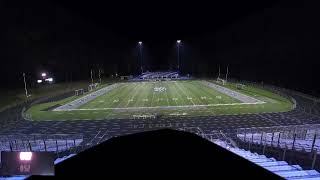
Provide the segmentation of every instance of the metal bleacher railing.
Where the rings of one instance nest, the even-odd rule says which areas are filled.
[[[26,135],[24,134],[6,135],[0,134],[0,151],[29,151],[33,152],[38,151],[53,152],[59,156],[59,153],[68,151],[74,149],[79,146],[80,146],[83,141],[83,136],[81,135],[59,134],[52,134],[48,135],[44,134],[30,134]]]
[[[222,131],[212,131],[208,133],[203,131],[201,128],[197,127],[186,127],[182,128],[178,128],[178,130],[183,131],[190,132],[199,135],[199,136],[208,140],[212,142],[215,142],[217,140],[221,140],[225,142],[227,144],[232,147],[237,147],[236,143],[228,136]]]
[[[265,149],[273,149],[273,151],[278,151],[278,154],[281,154],[281,159],[285,159],[290,160],[300,158],[301,163],[312,164],[310,167],[313,169],[315,168],[315,163],[320,161],[317,157],[320,153],[320,124],[314,124],[310,125],[303,125],[287,126],[267,127],[245,128],[237,129],[236,137],[236,141],[245,144],[246,148],[250,150],[254,147],[256,150],[260,148],[263,155],[267,150]],[[289,150],[292,155],[288,155]],[[316,167],[318,170],[320,167]]]
[[[314,124],[310,125],[303,125],[287,126],[265,127],[245,128],[237,129],[237,138],[245,142],[260,144],[264,144],[268,146],[275,146],[284,148],[304,151],[311,152],[315,150],[320,154],[320,124]]]

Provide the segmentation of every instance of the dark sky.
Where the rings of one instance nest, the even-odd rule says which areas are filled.
[[[319,15],[316,5],[306,1],[286,1],[282,0],[266,1],[235,1],[227,0],[214,2],[200,1],[89,1],[30,1],[6,0],[1,2],[0,14],[2,19],[0,56],[2,64],[1,77],[2,82],[6,82],[4,87],[21,86],[21,73],[26,71],[29,81],[34,82],[41,71],[46,71],[56,77],[57,81],[88,79],[90,69],[104,68],[105,75],[117,72],[121,74],[139,74],[139,67],[137,41],[143,41],[143,52],[144,68],[151,70],[167,70],[176,68],[176,40],[181,39],[183,43],[181,49],[181,73],[189,73],[198,76],[216,76],[219,63],[224,68],[228,65],[230,69],[230,76],[235,78],[273,83],[281,86],[293,88],[315,94],[320,93],[317,71],[319,67],[319,29],[317,23]]]

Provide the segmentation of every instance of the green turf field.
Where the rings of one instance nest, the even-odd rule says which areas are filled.
[[[127,108],[132,107],[138,108],[142,107],[177,106],[200,105],[217,104],[221,104],[240,103],[240,101],[219,92],[211,89],[201,84],[197,81],[184,81],[178,82],[176,81],[172,82],[159,81],[155,82],[147,82],[125,83],[121,84],[119,87],[104,95],[78,108],[81,109],[89,109],[112,108]],[[159,92],[154,90],[159,89]]]
[[[247,86],[243,89],[237,89],[235,84],[228,83],[225,87],[241,93],[255,98],[264,102],[263,104],[244,104],[239,100],[206,86],[196,80],[188,81],[167,81],[145,82],[140,82],[120,83],[118,87],[99,97],[80,106],[76,109],[69,111],[45,111],[43,110],[58,104],[62,105],[80,97],[71,97],[60,101],[36,105],[30,108],[27,112],[32,120],[62,120],[91,119],[126,118],[131,118],[135,115],[147,115],[158,114],[168,116],[188,116],[211,115],[255,113],[289,111],[292,107],[292,103],[285,98],[266,90],[250,86]]]

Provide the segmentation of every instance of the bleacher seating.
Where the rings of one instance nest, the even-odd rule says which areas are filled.
[[[313,125],[289,126],[284,126],[265,128],[250,128],[238,129],[237,136],[238,140],[244,142],[248,142],[253,144],[257,144],[275,147],[281,148],[292,149],[299,151],[311,152],[311,151],[316,149],[320,149],[320,137],[319,135],[320,131],[320,127],[317,123]],[[318,150],[317,152],[319,155],[320,153]]]
[[[78,146],[83,142],[83,138],[82,136],[72,135],[49,135],[51,136],[45,135],[1,135],[0,138],[0,152],[3,151],[39,151],[56,152],[60,152],[65,151],[73,147],[77,147]]]
[[[153,80],[160,79],[164,80],[169,79],[179,79],[181,77],[178,72],[172,71],[167,71],[163,72],[147,72],[143,73],[139,76],[131,80],[134,80],[132,81],[143,80]]]
[[[269,158],[264,155],[260,155],[246,150],[235,147],[232,147],[222,140],[217,139],[213,141],[213,142],[222,147],[256,164],[286,179],[296,179],[315,180],[315,179],[319,180],[320,178],[320,174],[318,171],[314,170],[304,170],[298,165],[289,165],[287,162],[283,161],[278,161],[274,158]]]

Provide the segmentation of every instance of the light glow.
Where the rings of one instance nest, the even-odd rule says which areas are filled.
[[[181,42],[181,40],[177,40],[177,43],[180,44]]]
[[[53,78],[49,78],[45,79],[45,81],[52,82],[53,80]]]
[[[41,75],[42,77],[46,77],[47,74],[46,73],[42,73]]]
[[[42,83],[42,80],[37,80],[37,83],[40,83],[38,84]]]
[[[142,45],[142,41],[137,42],[140,44],[138,45]]]
[[[25,161],[30,161],[32,158],[32,152],[20,152],[19,155],[20,160]]]

